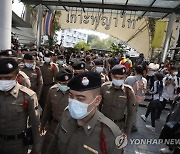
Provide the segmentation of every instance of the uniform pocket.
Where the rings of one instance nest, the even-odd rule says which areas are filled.
[[[125,96],[118,96],[118,97],[114,103],[113,105],[118,108],[124,108],[126,105],[127,101],[127,97]]]
[[[18,119],[23,113],[24,115],[24,111],[23,104],[11,104],[10,108],[9,106],[9,110],[10,118],[13,120]]]

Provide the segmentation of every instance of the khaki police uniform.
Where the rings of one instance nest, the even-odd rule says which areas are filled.
[[[28,147],[23,144],[23,132],[27,127],[27,120],[29,117],[30,123],[31,127],[32,125],[33,141],[33,150],[39,152],[40,150],[40,143],[39,124],[40,124],[39,120],[39,116],[37,111],[38,109],[38,102],[36,94],[31,90],[17,83],[15,87],[9,92],[0,92],[0,101],[1,99],[0,106],[0,153],[3,154],[26,154],[27,152]],[[25,101],[27,101],[27,104],[25,104]]]
[[[120,129],[124,129],[125,134],[129,135],[130,133],[134,118],[135,112],[135,98],[134,93],[131,86],[125,84],[118,89],[115,89],[112,83],[113,82],[107,82],[103,84],[101,88],[102,102],[102,110],[101,108],[102,113],[113,121],[118,125]],[[129,102],[127,98],[127,96],[128,98],[126,90],[128,90],[129,96]],[[124,116],[124,115],[126,114],[126,120]],[[127,109],[127,114],[126,111],[126,107]]]
[[[55,81],[55,77],[58,71],[59,71],[57,66],[55,65],[57,64],[51,63],[44,63],[40,68],[42,73],[43,81],[43,85],[41,94],[40,103],[41,106],[43,110],[45,106],[45,105],[48,92],[48,90],[49,90],[52,85],[53,87],[53,85]]]
[[[48,149],[48,150],[47,154],[53,154],[57,152],[59,154],[91,154],[95,153],[102,154],[102,152],[101,148],[106,148],[108,154],[118,154],[122,153],[122,149],[118,149],[118,147],[115,143],[115,139],[120,135],[122,135],[122,133],[118,127],[118,126],[114,124],[111,120],[106,117],[100,112],[97,110],[92,118],[86,125],[81,127],[77,125],[77,123],[75,119],[71,118],[71,117],[68,110],[65,110],[65,111],[62,116],[62,120],[60,124],[58,126],[56,130],[55,135]],[[100,135],[102,128],[101,129],[102,125],[103,127],[104,138],[106,145],[105,147],[101,144],[102,140]],[[126,140],[125,138],[123,142],[127,141]]]
[[[46,153],[48,146],[50,142],[54,135],[54,133],[59,121],[60,121],[62,114],[65,108],[67,107],[68,103],[69,91],[63,92],[58,88],[58,84],[57,84],[53,86],[49,90],[47,98],[47,103],[45,109],[43,113],[43,116],[41,122],[41,127],[43,127],[44,128],[47,122],[51,117],[52,115],[52,119],[49,126],[48,126],[46,135],[45,135],[42,147],[42,149],[41,154]]]
[[[42,74],[40,68],[36,66],[30,69],[25,67],[25,66],[20,70],[25,73],[27,73],[25,74],[29,77],[31,84],[30,90],[31,89],[35,92],[36,92],[38,99],[40,98],[42,87],[43,83]]]

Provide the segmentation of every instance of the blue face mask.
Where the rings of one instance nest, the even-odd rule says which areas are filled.
[[[32,68],[33,66],[33,64],[29,63],[25,63],[25,66],[28,68]]]
[[[123,85],[124,81],[125,80],[120,80],[112,79],[112,82],[114,85],[119,87],[119,86]]]
[[[96,71],[99,73],[103,72],[103,67],[99,66],[96,66]]]
[[[94,108],[92,108],[92,109],[89,113],[88,110],[88,106],[94,103],[94,101],[96,98],[91,102],[93,103],[87,104],[74,99],[70,99],[69,97],[69,100],[68,109],[72,118],[77,119],[79,120],[84,118],[88,116],[92,111]]]
[[[64,63],[64,61],[60,60],[59,60],[56,62],[60,65],[63,65]]]
[[[51,59],[52,58],[46,57],[44,57],[44,61],[47,63],[50,63]]]
[[[69,90],[69,87],[64,85],[60,85],[59,83],[59,89],[63,92],[67,92],[65,91]]]

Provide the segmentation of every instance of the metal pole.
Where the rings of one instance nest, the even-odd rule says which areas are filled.
[[[162,58],[162,62],[165,62],[168,51],[171,38],[171,36],[173,28],[174,23],[176,19],[176,14],[174,13],[172,13],[169,19],[168,25],[167,29],[165,42],[164,45],[164,49]]]
[[[41,34],[42,20],[42,4],[39,4],[38,9],[38,13],[37,26],[37,47],[39,50],[39,48],[41,44]]]
[[[12,19],[12,0],[0,0],[0,50],[11,49],[11,35]]]
[[[180,21],[177,28],[177,31],[175,39],[173,46],[174,49],[177,45],[177,42],[179,38],[180,30]],[[173,60],[175,52],[175,50],[172,51],[171,60]]]

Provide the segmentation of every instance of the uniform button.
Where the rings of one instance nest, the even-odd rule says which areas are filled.
[[[91,126],[88,125],[87,128],[89,131],[91,128]]]
[[[16,94],[18,92],[15,90],[14,89],[13,94]]]

